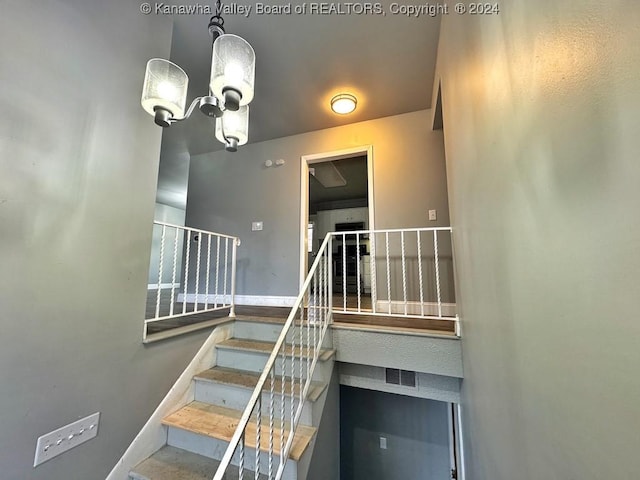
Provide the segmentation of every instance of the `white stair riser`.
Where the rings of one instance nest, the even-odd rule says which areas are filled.
[[[211,404],[243,411],[246,407],[249,401],[253,391],[249,389],[227,384],[211,382],[195,379],[195,400]],[[312,416],[313,402],[306,401],[303,408],[300,421],[304,425],[312,425]],[[270,408],[270,397],[269,392],[263,392],[262,399],[262,416],[268,416]],[[274,397],[274,417],[279,419],[281,411],[280,391],[276,389]],[[289,420],[291,403],[290,400],[289,392],[285,392],[285,420]]]
[[[261,373],[262,372],[270,354],[252,351],[231,349],[218,347],[217,350],[216,365],[224,367]],[[313,380],[324,382],[328,381],[327,376],[331,374],[330,368],[326,367],[325,363],[319,360],[316,364],[316,368],[313,375]],[[300,361],[296,358],[294,361],[294,367],[293,372],[294,376],[300,376]],[[276,362],[276,375],[282,375],[282,359],[280,355]],[[286,360],[286,368],[285,375],[291,376],[291,359],[289,355]],[[303,375],[306,375],[307,362],[304,358],[302,362]]]
[[[234,338],[240,338],[254,340],[275,342],[280,336],[283,326],[282,324],[271,324],[260,322],[256,322],[237,320],[234,325]],[[312,324],[307,333],[307,326],[303,327],[302,331],[303,339],[303,343],[307,344],[307,337],[313,344],[314,336],[314,329]],[[293,336],[290,333],[287,337],[287,342],[291,343],[294,337],[297,344],[299,343],[300,327],[294,327]],[[325,335],[324,344],[324,348],[330,348],[331,335]],[[320,328],[316,327],[315,331],[316,337],[320,335]]]
[[[168,427],[168,440],[166,444],[179,448],[211,458],[221,460],[228,446],[228,442],[172,427]],[[289,459],[286,464],[284,474],[282,480],[297,480],[297,462],[293,460]],[[255,449],[245,448],[245,458],[244,462],[245,468],[250,470],[255,471]],[[262,451],[260,455],[260,474],[268,473],[269,456],[266,452]],[[274,475],[279,463],[279,456],[273,456],[273,471]],[[239,453],[237,450],[232,459],[232,465],[239,465]]]

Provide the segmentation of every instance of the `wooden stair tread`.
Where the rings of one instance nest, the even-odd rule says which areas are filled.
[[[225,348],[238,350],[253,351],[264,353],[271,353],[275,345],[275,342],[270,342],[245,339],[231,338],[217,344],[217,348]],[[327,361],[335,354],[335,350],[329,349],[320,349],[319,361]],[[293,350],[291,345],[287,344],[285,347],[285,354],[290,356]],[[300,349],[298,345],[295,348],[295,355],[299,356]],[[306,357],[306,348],[302,348],[303,357]]]
[[[211,480],[215,473],[220,463],[219,461],[197,454],[171,446],[165,446],[131,470],[129,474],[130,478],[136,480]],[[230,464],[228,471],[231,478],[236,478],[238,468]],[[245,471],[248,477],[254,478],[256,473]],[[260,480],[267,480],[267,475],[260,475]]]
[[[243,412],[237,410],[195,401],[162,419],[162,425],[170,426],[229,442],[233,436]],[[308,426],[298,425],[289,455],[292,460],[299,460],[315,434],[316,429]],[[245,446],[252,448],[256,448],[256,423],[254,417],[247,426],[245,438]],[[265,425],[264,420],[261,430],[260,450],[268,452],[269,444],[268,418]],[[275,422],[273,436],[273,444],[274,454],[279,455],[281,450],[279,421]],[[288,430],[287,423],[285,425],[285,443]]]
[[[194,377],[198,380],[201,380],[243,387],[254,390],[261,374],[259,373],[217,366],[208,370],[201,372]],[[309,390],[308,399],[314,403],[324,391],[325,385],[319,382],[312,382]],[[278,395],[282,390],[282,381],[280,375],[276,375],[274,386],[274,390]],[[291,395],[291,381],[285,378],[284,387],[285,395]],[[294,395],[300,395],[300,384],[295,382],[294,389]],[[269,391],[270,387],[268,379],[263,388],[263,391]]]

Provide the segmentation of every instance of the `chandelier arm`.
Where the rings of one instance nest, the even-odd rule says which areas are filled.
[[[203,97],[201,95],[200,97],[196,97],[192,102],[184,116],[180,117],[171,117],[171,119],[170,119],[172,123],[182,121],[190,117],[190,116]]]

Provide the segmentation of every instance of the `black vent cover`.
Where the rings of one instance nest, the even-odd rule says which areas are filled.
[[[385,379],[387,384],[401,385],[403,386],[416,387],[416,372],[389,368],[385,368]]]

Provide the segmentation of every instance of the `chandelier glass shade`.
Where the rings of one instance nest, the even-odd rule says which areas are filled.
[[[247,105],[252,101],[254,93],[255,67],[255,54],[251,45],[242,38],[232,34],[224,34],[217,38],[213,46],[210,82],[209,86],[212,93],[216,98],[223,99],[226,110],[238,110],[239,107]]]
[[[188,85],[188,76],[179,66],[167,60],[156,58],[148,61],[144,80],[141,103],[145,111],[154,116],[157,109],[166,109],[173,117],[180,117],[184,116]]]
[[[215,127],[215,135],[218,140],[225,144],[227,150],[234,151],[238,146],[246,144],[248,139],[249,106],[242,106],[236,111],[227,110],[222,117],[217,119]]]

